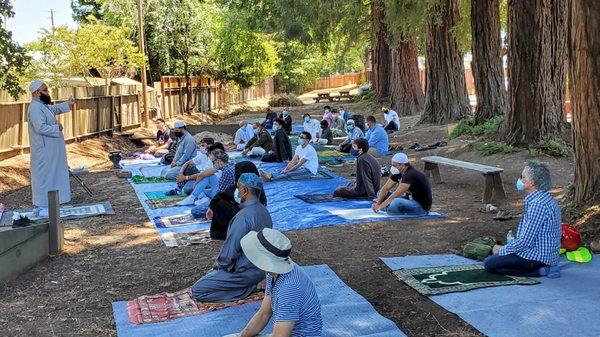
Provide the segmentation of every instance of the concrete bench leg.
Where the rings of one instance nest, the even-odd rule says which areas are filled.
[[[494,198],[497,200],[504,199],[506,196],[501,177],[500,173],[498,173],[493,175],[494,193]]]
[[[433,182],[437,184],[442,183],[441,175],[440,174],[439,167],[437,164],[433,163],[426,162],[424,168],[425,173],[426,177],[430,178],[434,181]]]
[[[491,202],[494,188],[494,176],[491,174],[484,174],[484,189],[482,203],[487,204]]]

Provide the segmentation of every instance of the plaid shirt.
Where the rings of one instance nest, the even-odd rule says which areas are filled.
[[[559,251],[561,240],[561,210],[556,201],[548,191],[535,191],[524,198],[524,213],[517,229],[517,236],[513,242],[501,248],[499,252],[500,256],[511,254],[515,254],[525,259],[534,260],[550,265],[557,265],[559,258]]]
[[[235,177],[235,167],[233,163],[229,162],[226,166],[221,169],[222,173],[220,178],[219,180],[218,189],[217,193],[224,191],[226,189],[231,186],[236,184]]]

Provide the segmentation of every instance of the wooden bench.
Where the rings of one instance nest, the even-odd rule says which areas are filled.
[[[342,90],[343,91],[339,91],[339,96],[336,97],[338,101],[342,101],[340,100],[343,99],[353,100],[354,97],[355,96],[350,94],[350,91],[346,91]]]
[[[319,93],[318,92],[317,97],[313,98],[317,104],[318,102],[319,104],[320,100],[324,100],[326,99],[330,101],[331,102],[333,102],[334,98],[329,94],[331,93]]]
[[[440,183],[442,182],[439,169],[439,165],[443,165],[478,171],[482,173],[484,177],[484,190],[482,199],[483,203],[490,203],[492,199],[503,199],[505,196],[505,191],[502,184],[502,180],[500,174],[504,170],[501,168],[489,166],[437,156],[428,156],[421,159],[425,164],[424,169],[426,177],[431,177],[434,183]]]

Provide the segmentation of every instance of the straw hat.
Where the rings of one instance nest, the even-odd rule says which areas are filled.
[[[291,250],[291,242],[287,237],[278,231],[270,228],[264,228],[261,232],[251,231],[241,239],[241,246],[244,253],[255,266],[264,271],[276,274],[285,274],[289,272],[293,269],[293,265],[292,261],[289,257]]]

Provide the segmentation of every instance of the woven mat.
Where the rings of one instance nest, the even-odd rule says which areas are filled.
[[[178,202],[183,200],[188,196],[169,196],[169,198],[161,199],[150,199],[146,200],[146,201],[151,209],[164,208],[175,207]]]
[[[322,203],[326,202],[345,201],[357,201],[372,200],[369,198],[355,198],[353,199],[349,198],[335,197],[330,194],[306,194],[302,195],[295,195],[293,196],[304,201],[308,203]]]
[[[134,175],[136,176],[131,177],[131,182],[135,184],[159,183],[163,183],[172,182],[175,180],[170,180],[163,177],[146,177],[138,175]]]
[[[186,246],[204,244],[213,242],[210,236],[210,229],[204,229],[185,233],[169,232],[161,234],[161,238],[167,247],[171,247]]]
[[[397,278],[413,288],[423,295],[436,295],[454,292],[462,292],[480,288],[513,285],[528,285],[539,284],[538,280],[530,278],[493,274],[486,271],[481,264],[474,264],[472,265],[465,265],[402,269],[393,272]]]
[[[232,302],[212,303],[202,303],[194,301],[191,295],[191,289],[189,288],[173,293],[164,293],[156,295],[152,295],[142,296],[127,302],[127,311],[131,323],[136,324],[141,324],[163,322],[183,317],[199,315],[205,313],[251,302],[261,301],[264,297],[264,293],[260,292],[252,295],[246,299]]]
[[[154,220],[156,227],[161,228],[177,227],[182,226],[198,224],[202,223],[209,222],[209,220],[205,218],[195,218],[190,214],[185,214],[181,215],[162,217],[155,217]]]

